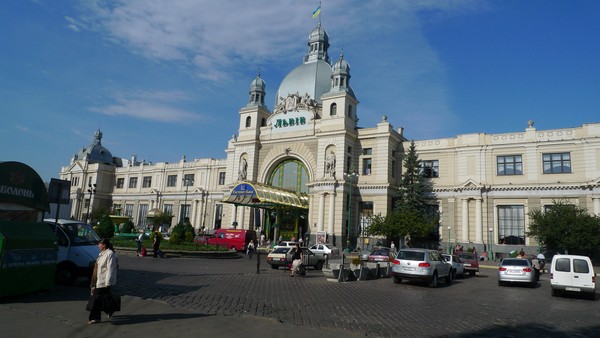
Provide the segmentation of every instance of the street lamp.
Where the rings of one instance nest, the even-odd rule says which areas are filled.
[[[492,242],[493,234],[493,228],[490,227],[489,230],[489,241],[488,239],[490,250],[490,257],[489,255],[488,259],[494,260],[493,247],[492,248],[493,244]]]
[[[93,196],[96,192],[96,184],[94,184],[88,183],[88,187],[87,192],[90,193],[90,197],[88,205],[88,209],[86,217],[88,223],[91,222],[91,218],[90,214],[92,201]]]
[[[346,252],[350,252],[350,238],[351,220],[351,216],[352,196],[353,184],[355,179],[358,179],[358,175],[353,169],[351,173],[344,173],[344,177],[347,178],[350,186],[349,198],[348,203],[348,208],[347,215],[348,213],[347,228],[347,235],[346,248]]]
[[[451,250],[450,239],[451,231],[451,227],[449,226],[447,227],[448,233],[448,250],[449,254],[452,254]]]
[[[194,180],[187,177],[185,177],[181,180],[184,182],[185,188],[185,197],[184,202],[183,209],[181,213],[180,219],[180,223],[182,223],[184,221],[188,211],[187,204],[187,202],[188,188],[190,184],[194,184]]]

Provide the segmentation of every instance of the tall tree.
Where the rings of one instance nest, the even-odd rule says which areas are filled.
[[[597,253],[600,247],[600,217],[590,214],[588,210],[568,203],[564,201],[554,201],[552,206],[545,210],[539,209],[535,209],[529,212],[530,221],[528,235],[529,236],[538,238],[539,243],[552,251],[567,251],[570,253],[579,253],[591,256]]]
[[[438,220],[437,215],[431,214],[430,209],[426,203],[432,192],[431,185],[428,179],[423,175],[420,164],[415,145],[413,140],[406,154],[403,163],[404,170],[402,176],[394,209],[385,216],[377,215],[372,218],[372,222],[369,229],[369,235],[375,235],[384,236],[389,239],[395,240],[403,237],[410,236],[413,245],[433,247],[437,247],[439,238],[437,234]]]

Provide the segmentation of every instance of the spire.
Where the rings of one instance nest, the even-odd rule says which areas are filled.
[[[252,82],[250,87],[249,96],[250,94],[248,105],[249,106],[257,105],[264,106],[264,98],[266,94],[265,88],[266,86],[265,82],[261,79],[260,74],[260,67],[259,65],[256,78]]]
[[[321,25],[320,21],[310,34],[308,44],[308,52],[304,58],[304,63],[308,63],[320,60],[324,61],[329,62],[329,57],[327,51],[329,47],[328,35]]]
[[[333,65],[332,69],[332,73],[331,80],[332,78],[331,87],[331,91],[347,91],[350,87],[349,83],[350,77],[350,66],[348,62],[344,58],[342,49],[338,61]]]

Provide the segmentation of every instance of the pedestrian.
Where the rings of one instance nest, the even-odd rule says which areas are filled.
[[[281,234],[278,239],[278,243],[281,243],[283,240],[283,238]]]
[[[251,259],[254,252],[254,246],[252,241],[251,240],[248,244],[247,249],[247,254],[249,258],[250,259]]]
[[[260,246],[263,246],[265,243],[265,237],[264,232],[262,235],[261,233],[260,240]]]
[[[538,261],[539,261],[541,271],[545,266],[545,264],[546,260],[544,254],[540,252],[537,256]]]
[[[162,237],[161,233],[157,231],[156,230],[154,234],[153,245],[153,254],[154,258],[157,258],[160,254],[161,253],[160,249],[160,245]]]
[[[299,244],[296,244],[295,249],[295,251],[292,257],[292,266],[291,271],[292,269],[291,276],[292,277],[293,277],[296,270],[302,262],[302,252],[300,247]]]
[[[96,262],[90,284],[91,290],[90,302],[88,304],[88,309],[90,312],[88,319],[88,324],[93,324],[101,322],[101,312],[105,311],[110,319],[114,312],[120,310],[120,308],[116,308],[113,301],[113,296],[110,290],[116,285],[117,279],[117,273],[118,261],[112,245],[108,239],[103,238],[98,245],[101,250]]]
[[[536,281],[539,280],[540,276],[540,273],[541,267],[538,259],[535,255],[531,262],[532,264],[533,269],[534,267],[535,273]]]
[[[302,246],[303,246],[303,240],[300,236],[299,241],[299,245]]]
[[[523,258],[525,258],[525,253],[522,247],[519,252],[519,255]]]
[[[390,247],[392,252],[395,252],[395,245],[393,241],[392,240]]]
[[[142,250],[142,245],[144,234],[142,231],[138,236],[136,240],[137,244],[137,247],[136,256],[141,256]]]

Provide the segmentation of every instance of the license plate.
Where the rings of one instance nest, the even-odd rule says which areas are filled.
[[[519,270],[508,270],[508,273],[515,274],[521,274],[521,271]]]
[[[465,263],[464,265],[465,267],[469,267],[472,265],[468,263]]]
[[[403,269],[403,270],[408,271],[415,271],[415,268],[413,267],[406,267],[404,268]]]
[[[581,291],[580,288],[570,287],[565,287],[565,290],[568,291],[572,291],[579,292]]]

